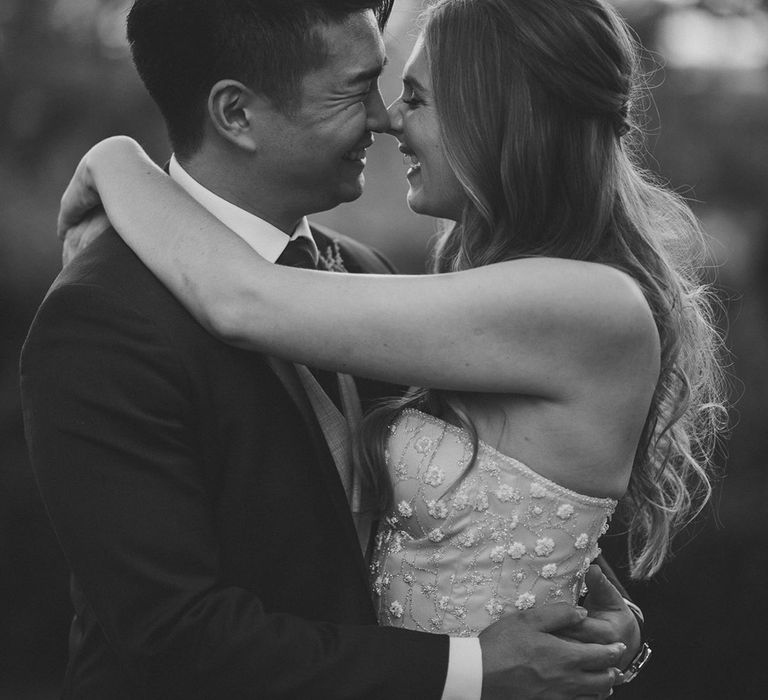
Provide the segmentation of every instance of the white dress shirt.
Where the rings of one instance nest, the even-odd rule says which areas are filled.
[[[290,236],[259,217],[246,211],[212,192],[194,179],[179,163],[174,155],[170,158],[169,173],[172,179],[194,199],[268,261],[275,262],[291,240],[303,236],[313,240],[306,216],[302,218]],[[450,637],[449,662],[442,700],[480,700],[482,685],[482,655],[478,638]]]

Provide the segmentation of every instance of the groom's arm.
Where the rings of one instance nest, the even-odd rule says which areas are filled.
[[[22,389],[32,463],[55,530],[73,572],[106,639],[127,677],[149,697],[180,698],[329,698],[440,698],[448,657],[448,637],[385,628],[341,626],[266,613],[254,592],[224,583],[213,524],[214,515],[197,451],[190,380],[163,329],[101,288],[80,285],[57,288],[43,305],[25,346],[22,362]]]

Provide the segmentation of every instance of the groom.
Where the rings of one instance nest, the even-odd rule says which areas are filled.
[[[609,647],[565,641],[548,632],[579,622],[579,613],[560,605],[503,619],[474,641],[377,626],[369,595],[365,565],[342,483],[318,420],[298,378],[263,357],[223,345],[203,331],[112,231],[98,238],[60,274],[37,314],[22,355],[22,393],[32,462],[46,506],[72,571],[73,620],[64,697],[82,700],[157,698],[480,698],[565,698],[606,692],[608,674],[583,673],[625,663]],[[351,272],[389,272],[388,264],[374,252],[349,239],[310,226],[304,217],[361,195],[365,149],[389,121],[376,82],[384,63],[383,45],[372,9],[384,24],[390,3],[361,0],[137,0],[129,17],[129,36],[137,69],[165,118],[175,153],[168,174],[267,259],[289,264],[302,255]],[[637,637],[633,619],[610,584],[596,577],[597,620],[587,621],[593,642]],[[320,381],[332,395],[336,378],[320,375]]]

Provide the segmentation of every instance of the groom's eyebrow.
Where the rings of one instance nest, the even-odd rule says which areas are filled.
[[[381,74],[389,59],[385,56],[379,65],[355,74],[349,78],[348,83],[351,84],[356,84],[361,82],[368,81],[378,78]]]

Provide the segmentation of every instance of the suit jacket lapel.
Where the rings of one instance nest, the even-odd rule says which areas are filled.
[[[357,534],[347,498],[337,470],[316,417],[297,372],[292,363],[274,357],[264,356],[266,362],[284,387],[301,414],[304,423],[311,438],[317,459],[317,467],[323,474],[328,494],[344,529],[346,530],[350,546],[354,548],[359,565],[359,569],[364,585],[368,587],[368,575],[366,563],[361,553]]]

